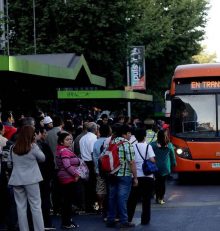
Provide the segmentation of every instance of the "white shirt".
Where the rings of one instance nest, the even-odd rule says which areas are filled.
[[[96,143],[97,137],[94,133],[89,132],[81,138],[79,142],[81,156],[84,161],[92,161],[92,154],[95,141]]]
[[[134,135],[132,135],[129,140],[129,142],[133,145],[137,143],[138,143]]]
[[[138,143],[133,145],[135,153],[135,158],[137,173],[137,177],[145,177],[145,176],[142,169],[143,160],[138,151],[136,147],[136,145],[137,145],[140,152],[143,157],[144,158],[145,158],[147,146],[147,143],[145,142],[143,143]],[[155,155],[151,145],[149,143],[147,156],[146,160],[147,159],[154,157],[155,157]],[[154,177],[153,174],[151,174],[146,177],[152,177],[152,178]]]
[[[6,147],[6,142],[7,144],[8,139],[4,137],[0,134],[0,143],[1,151],[5,145]]]
[[[110,142],[112,138],[112,136],[111,136],[107,138],[106,138],[104,142],[104,146],[103,144],[104,148],[108,147]]]

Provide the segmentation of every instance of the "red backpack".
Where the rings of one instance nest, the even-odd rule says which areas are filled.
[[[120,145],[124,143],[126,141],[122,141],[118,143],[112,143],[110,140],[110,143],[107,149],[104,150],[104,153],[102,153],[98,160],[99,164],[99,171],[101,175],[104,174],[114,174],[120,169],[121,163],[120,165],[119,151],[118,149]]]

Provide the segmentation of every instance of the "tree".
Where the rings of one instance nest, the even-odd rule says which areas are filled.
[[[192,62],[192,56],[198,54],[201,48],[200,42],[203,38],[208,6],[207,0],[110,0],[106,1],[84,0],[77,1],[71,0],[35,0],[37,53],[75,53],[84,55],[93,73],[106,77],[109,88],[122,88],[126,82],[126,62],[129,55],[129,46],[134,45],[144,45],[146,54],[147,86],[152,92],[156,92],[160,89],[168,87],[169,81],[176,65]],[[33,9],[32,1],[26,1],[23,8],[23,0],[9,0],[9,27],[11,32],[10,45],[10,50],[11,54],[34,54],[33,21],[32,15]]]
[[[162,45],[159,45],[160,49],[157,50],[156,56],[151,54],[146,56],[146,64],[148,68],[149,87],[157,92],[159,87],[159,89],[168,87],[173,72],[176,66],[180,64],[191,63],[192,61],[192,56],[198,53],[201,48],[200,41],[202,40],[205,33],[204,28],[205,28],[208,5],[207,7],[207,1],[203,0],[163,0],[165,1],[155,0],[156,5],[161,7],[159,16],[160,20],[158,22],[161,26],[164,33],[158,34],[159,38],[163,41]],[[155,41],[157,40],[152,41],[149,35],[147,37],[149,41],[146,50],[153,44],[156,47]],[[154,49],[150,49],[152,53]]]
[[[206,46],[202,46],[202,50],[198,55],[194,55],[192,58],[195,63],[215,63],[217,58],[217,56],[215,52],[211,53],[207,51],[206,50]]]

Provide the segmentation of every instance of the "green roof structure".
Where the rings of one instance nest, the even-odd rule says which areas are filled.
[[[81,101],[87,103],[89,99],[98,100],[101,104],[102,98],[104,101],[108,100],[114,104],[116,99],[121,101],[119,102],[153,101],[152,95],[148,95],[143,93],[135,92],[131,90],[106,90],[106,78],[91,73],[90,69],[83,55],[78,56],[74,53],[64,53],[62,54],[46,54],[26,55],[6,56],[0,55],[0,106],[2,103],[2,108],[15,108],[18,106],[22,108],[22,110],[32,106],[37,100],[51,100],[54,102],[59,99],[59,103],[64,103],[70,99]]]
[[[81,69],[84,68],[86,74],[90,82],[90,84],[98,86],[105,87],[106,85],[106,79],[100,76],[92,74],[83,55],[77,56],[73,53],[71,54],[45,54],[29,55],[7,56],[0,56],[0,72],[3,71],[14,72],[38,76],[63,79],[64,80],[76,80]]]
[[[152,95],[143,94],[138,92],[129,91],[117,90],[95,90],[81,91],[63,90],[59,90],[58,93],[58,99],[118,99],[135,100],[152,101],[153,99]]]

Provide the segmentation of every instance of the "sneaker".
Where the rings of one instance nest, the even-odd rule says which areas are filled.
[[[77,228],[80,226],[77,224],[73,223],[69,225],[62,225],[62,227],[60,228],[65,229],[72,229]]]
[[[127,223],[122,223],[120,224],[120,228],[130,228],[135,227],[135,224],[134,223],[126,222]]]
[[[95,202],[94,207],[93,205],[94,210],[98,211],[100,209],[98,203],[99,202]]]
[[[158,200],[157,203],[162,205],[166,203],[165,202],[164,200]]]

